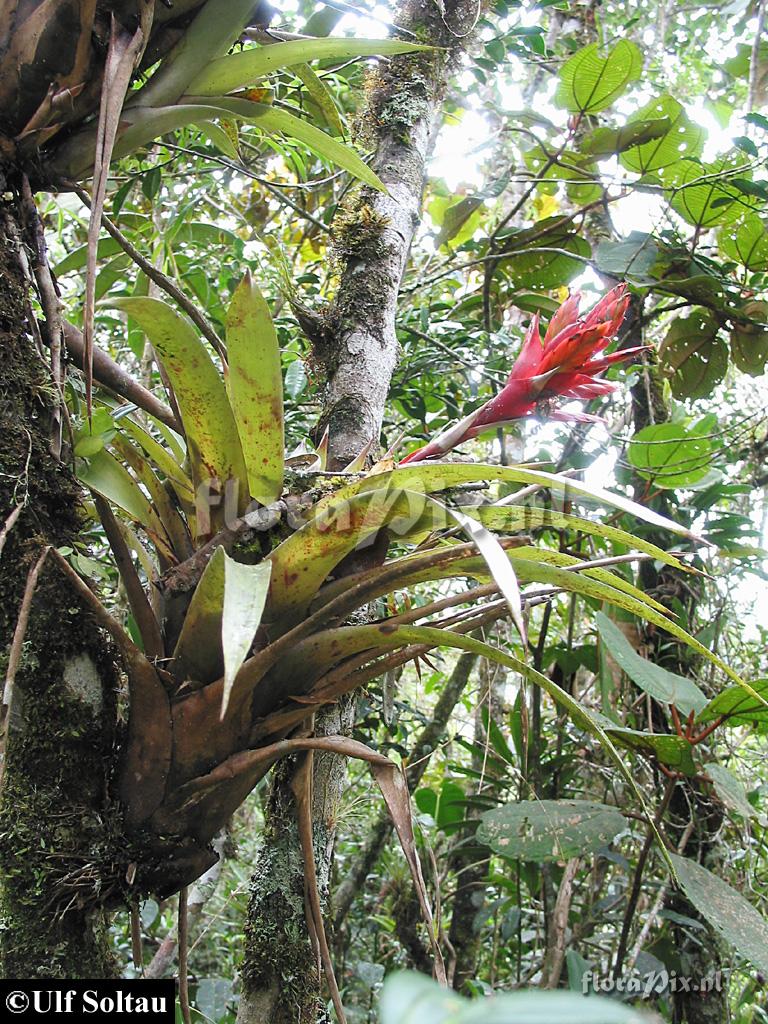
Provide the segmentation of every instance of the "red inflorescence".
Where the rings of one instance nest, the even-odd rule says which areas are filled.
[[[584,318],[579,317],[580,292],[572,294],[554,314],[542,342],[539,330],[539,314],[534,317],[507,381],[500,393],[472,413],[402,460],[401,464],[438,458],[492,426],[499,426],[535,413],[542,403],[555,398],[586,400],[615,391],[616,386],[598,376],[612,364],[624,361],[643,351],[643,347],[626,348],[607,356],[600,355],[617,333],[630,301],[626,284],[620,284],[604,296]],[[547,411],[547,418],[555,420],[587,421],[597,419],[589,414]]]

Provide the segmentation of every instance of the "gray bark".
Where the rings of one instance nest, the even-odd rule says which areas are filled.
[[[394,21],[428,43],[445,49],[418,56],[399,56],[382,65],[369,82],[368,105],[363,120],[376,151],[371,165],[388,189],[387,194],[365,187],[355,194],[334,225],[337,253],[344,265],[338,294],[315,341],[317,358],[325,365],[328,381],[327,402],[321,425],[329,424],[331,462],[340,468],[350,462],[370,441],[379,439],[387,394],[399,353],[395,325],[399,290],[416,228],[420,223],[426,166],[440,123],[441,106],[449,75],[466,46],[478,12],[476,0],[448,0],[443,7],[430,0],[404,0],[395,12]]]

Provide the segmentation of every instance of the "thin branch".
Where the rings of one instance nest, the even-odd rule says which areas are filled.
[[[191,1024],[191,1013],[189,997],[188,964],[188,908],[187,901],[188,891],[186,885],[180,889],[178,900],[178,934],[179,988],[179,1002],[182,1018],[185,1024]]]
[[[760,48],[765,25],[765,0],[757,0],[756,12],[757,22],[751,53],[747,103],[747,112],[753,111],[756,106],[760,60]]]
[[[140,384],[103,350],[94,345],[93,350],[93,377],[104,387],[137,406],[178,433],[183,435],[183,428],[173,412],[150,391]],[[67,351],[73,363],[81,370],[85,371],[84,342],[82,332],[74,325],[64,320],[63,325],[64,339]],[[41,336],[46,345],[51,345],[52,338],[48,322],[44,321],[41,325]]]
[[[209,341],[219,355],[226,361],[226,347],[220,337],[195,305],[181,290],[176,283],[139,252],[107,215],[102,212],[101,223],[107,231],[118,243],[123,250],[145,274],[151,280],[177,303]],[[87,192],[76,183],[70,181],[69,186],[78,196],[85,205],[90,207],[91,202]]]

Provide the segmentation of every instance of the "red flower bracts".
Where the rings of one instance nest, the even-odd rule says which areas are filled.
[[[604,296],[585,317],[579,319],[580,292],[572,294],[553,315],[543,341],[540,336],[538,314],[533,318],[521,351],[513,366],[506,384],[499,394],[459,422],[449,427],[426,445],[407,456],[400,464],[438,458],[492,426],[499,426],[544,410],[550,420],[592,421],[599,418],[583,413],[567,413],[548,409],[545,403],[557,397],[586,400],[615,391],[617,386],[597,376],[612,364],[624,361],[644,350],[643,346],[620,350],[608,356],[599,356],[617,334],[630,301],[626,284],[620,284]]]

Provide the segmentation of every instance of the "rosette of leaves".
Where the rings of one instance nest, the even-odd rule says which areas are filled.
[[[690,539],[693,535],[673,522],[611,491],[533,468],[456,463],[380,464],[366,472],[359,463],[338,474],[322,472],[322,452],[305,472],[292,468],[283,451],[283,400],[279,348],[268,304],[248,275],[233,294],[227,315],[226,364],[219,366],[192,324],[159,299],[140,297],[106,300],[130,315],[149,336],[165,371],[181,421],[177,432],[144,415],[141,424],[128,407],[100,405],[77,439],[81,480],[89,487],[119,568],[132,614],[132,637],[110,616],[71,568],[61,563],[121,648],[130,690],[128,726],[118,787],[128,824],[151,851],[138,871],[135,885],[167,894],[195,877],[215,858],[208,843],[278,757],[301,750],[331,748],[369,760],[402,824],[403,805],[390,762],[362,745],[343,738],[306,738],[314,709],[437,646],[473,651],[513,669],[543,688],[580,727],[598,737],[634,789],[634,781],[616,748],[647,749],[607,728],[597,715],[510,651],[496,649],[469,634],[509,614],[524,637],[526,607],[564,591],[622,609],[671,633],[750,691],[745,682],[678,625],[661,605],[611,569],[536,544],[532,538],[542,529],[573,529],[690,572],[675,554],[599,519],[506,500],[464,507],[454,497],[464,485],[486,482],[490,491],[535,485],[576,502],[596,503]],[[355,625],[355,613],[376,599],[436,581],[454,580],[453,594]],[[398,553],[346,575],[350,555],[390,538]]]

